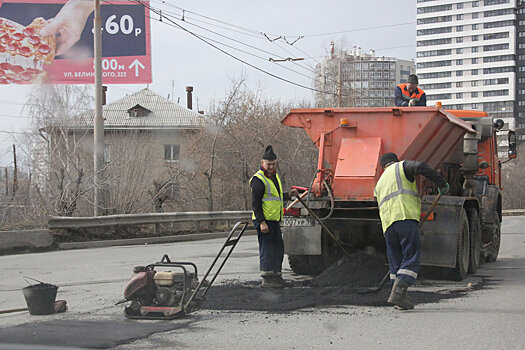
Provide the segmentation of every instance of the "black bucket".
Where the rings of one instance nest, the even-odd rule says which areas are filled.
[[[40,283],[23,288],[23,292],[28,308],[29,313],[32,315],[46,315],[54,313],[54,304],[57,293],[58,287],[54,285],[45,283]]]

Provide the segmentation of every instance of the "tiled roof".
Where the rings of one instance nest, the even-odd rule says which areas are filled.
[[[104,130],[117,129],[193,129],[202,127],[204,124],[204,116],[194,112],[174,102],[155,93],[147,88],[145,88],[133,94],[116,101],[103,106]],[[85,129],[89,129],[93,128],[93,119],[96,111],[92,110],[81,114],[75,118],[73,123],[72,128]],[[133,117],[129,115],[128,110],[136,106],[139,105],[151,111],[147,116]]]

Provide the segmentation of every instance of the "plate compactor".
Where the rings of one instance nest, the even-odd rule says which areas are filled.
[[[133,319],[160,319],[167,320],[181,317],[199,309],[204,301],[206,294],[220,272],[245,231],[249,221],[240,221],[235,224],[211,265],[201,280],[199,282],[197,267],[194,263],[173,261],[165,254],[160,261],[146,266],[136,266],[133,270],[133,274],[124,291],[124,298],[116,304],[131,302],[124,310],[125,317]],[[230,247],[210,281],[206,280],[227,246]],[[239,230],[238,235],[234,237],[234,233]],[[166,268],[162,271],[155,268]]]

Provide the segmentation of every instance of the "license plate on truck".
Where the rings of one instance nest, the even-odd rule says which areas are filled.
[[[296,227],[314,226],[314,222],[312,218],[302,218],[288,217],[284,217],[283,220],[283,226]]]

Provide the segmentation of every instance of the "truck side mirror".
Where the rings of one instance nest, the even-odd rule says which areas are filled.
[[[517,157],[517,149],[516,136],[516,132],[511,130],[509,130],[508,133],[508,143],[509,147],[508,154],[509,159],[513,159]]]
[[[498,130],[501,130],[502,129],[504,125],[504,121],[501,119],[497,119],[493,122],[493,126]]]

